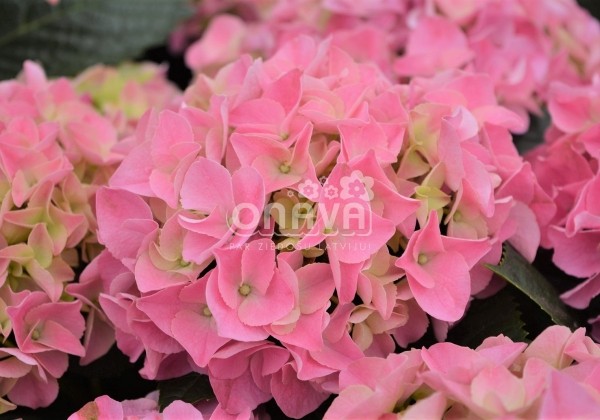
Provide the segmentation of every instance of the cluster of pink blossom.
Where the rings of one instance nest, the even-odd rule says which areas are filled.
[[[390,355],[386,358],[364,358],[350,364],[340,374],[339,384],[341,391],[325,414],[325,419],[356,418],[395,418],[398,413],[403,419],[480,418],[542,418],[546,419],[593,418],[600,416],[600,387],[597,380],[597,373],[600,368],[600,346],[587,337],[582,327],[573,333],[566,327],[553,326],[545,330],[530,344],[514,342],[503,336],[487,338],[476,350],[441,342],[425,349]]]
[[[515,342],[502,335],[488,338],[475,350],[448,343],[439,343],[430,347],[382,357],[365,357],[348,364],[339,374],[339,393],[323,418],[332,419],[401,418],[405,419],[480,418],[592,418],[600,416],[600,388],[597,377],[600,366],[600,346],[587,337],[582,328],[573,333],[565,327],[552,326],[548,328],[530,344]],[[160,415],[157,410],[156,394],[146,398],[119,403],[105,396],[96,399],[71,416],[69,420],[90,420],[100,418],[175,419],[230,418],[211,402],[200,402],[195,406],[177,401],[166,407]],[[238,418],[252,418],[249,412],[244,415]]]
[[[586,280],[561,296],[570,305],[579,309],[586,309],[593,298],[600,294],[600,171],[599,167],[600,153],[600,80],[595,79],[592,84],[584,86],[571,86],[559,83],[553,85],[550,91],[549,107],[552,123],[546,134],[546,142],[527,156],[544,190],[551,196],[557,207],[557,212],[543,233],[541,245],[554,250],[553,261],[558,267],[568,274]],[[590,320],[593,326],[592,334],[596,339],[600,339],[600,315]]]
[[[11,409],[17,404],[35,408],[48,405],[56,398],[58,391],[57,379],[67,370],[68,354],[82,357],[82,363],[88,363],[106,352],[114,341],[112,330],[103,314],[93,309],[96,305],[80,283],[74,283],[77,271],[101,251],[96,238],[97,228],[93,203],[96,190],[107,181],[122,158],[118,132],[110,120],[101,114],[85,96],[77,92],[73,82],[64,78],[49,81],[40,66],[32,62],[26,62],[22,73],[17,79],[0,82],[0,330],[2,345],[0,349],[0,397],[7,396],[10,401],[0,398],[0,413]]]
[[[219,402],[217,409],[233,415],[247,413],[272,397],[286,414],[297,418],[314,410],[331,393],[339,392],[338,373],[365,356],[385,357],[423,336],[431,318],[438,337],[443,338],[449,325],[462,317],[472,295],[490,293],[498,288],[482,263],[498,263],[503,241],[509,241],[531,261],[539,245],[540,229],[554,216],[554,204],[537,183],[530,165],[517,154],[509,131],[523,128],[523,119],[497,104],[491,78],[452,70],[428,79],[415,78],[407,85],[393,85],[374,64],[358,62],[331,41],[318,42],[304,35],[290,41],[265,62],[244,56],[221,69],[213,79],[201,74],[187,91],[180,111],[150,112],[142,119],[132,141],[136,142],[105,188],[97,191],[98,236],[107,249],[82,273],[82,284],[100,293],[99,304],[115,327],[118,347],[134,361],[145,352],[144,378],[163,379],[195,371],[207,374]]]
[[[492,0],[472,1],[432,0],[430,5],[411,30],[404,54],[395,61],[394,68],[399,76],[432,75],[444,69],[461,68],[489,75],[493,81],[498,102],[525,116],[527,112],[540,113],[540,105],[547,101],[549,84],[555,80],[573,84],[587,82],[600,67],[600,24],[573,0],[561,0],[549,2],[544,0]]]
[[[333,44],[343,48],[359,61],[371,61],[377,63],[387,74],[391,75],[393,58],[406,44],[411,22],[423,11],[426,0],[399,0],[383,1],[361,0],[356,1],[340,0],[298,0],[284,1],[229,0],[224,2],[218,1],[205,1],[198,3],[197,15],[173,34],[172,47],[180,47],[184,38],[201,38],[185,51],[187,65],[197,71],[209,72],[237,58],[243,53],[269,57],[286,42],[301,34],[315,37],[319,39],[330,36]],[[208,24],[200,37],[198,20],[205,21],[209,17]]]
[[[330,35],[334,44],[343,48],[357,60],[375,62],[388,74],[395,73],[398,77],[431,76],[446,69],[461,69],[488,74],[492,79],[499,102],[526,117],[527,112],[539,113],[541,104],[546,101],[549,82],[556,81],[579,83],[589,81],[600,65],[600,24],[572,0],[497,0],[463,1],[446,0],[390,1],[299,0],[282,2],[270,2],[251,0],[231,0],[226,6],[210,7],[201,2],[199,13],[205,17],[214,14],[201,38],[186,51],[186,61],[191,68],[205,72],[231,61],[246,52],[268,57],[288,40],[301,33],[321,38]],[[220,13],[226,10],[238,11],[237,15]]]

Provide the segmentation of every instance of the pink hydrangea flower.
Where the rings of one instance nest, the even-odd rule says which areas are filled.
[[[510,241],[529,259],[533,259],[541,237],[541,227],[553,218],[555,207],[513,145],[510,131],[524,128],[523,118],[497,103],[492,78],[459,71],[446,72],[429,79],[415,79],[407,84],[394,84],[373,62],[359,62],[333,39],[317,42],[307,35],[293,38],[264,61],[244,56],[216,71],[213,77],[202,73],[184,94],[184,105],[177,111],[150,112],[143,117],[133,137],[131,151],[106,187],[97,192],[98,237],[121,266],[119,284],[100,292],[99,303],[116,330],[117,346],[134,361],[144,353],[143,377],[151,379],[204,370],[218,389],[218,412],[241,416],[271,398],[291,413],[306,413],[332,392],[339,392],[339,373],[363,357],[384,357],[420,338],[431,324],[442,339],[452,323],[461,318],[472,296],[495,290],[491,273],[482,264],[499,262],[503,241]],[[241,370],[271,353],[280,361],[260,376],[255,369]],[[437,412],[445,399],[435,396],[415,413]],[[252,389],[246,400],[233,401],[231,388]],[[290,397],[285,386],[298,391],[298,396]],[[379,8],[364,4],[366,15]],[[240,370],[225,366],[234,358]],[[346,10],[340,2],[330,3],[337,10]]]
[[[591,300],[600,293],[598,285],[600,232],[600,211],[598,204],[600,197],[600,177],[598,173],[598,160],[600,156],[600,144],[596,140],[599,121],[596,114],[598,103],[598,84],[595,82],[585,87],[571,86],[559,83],[552,86],[549,99],[549,109],[553,124],[546,133],[546,143],[529,153],[527,157],[540,181],[541,185],[557,204],[557,212],[542,233],[542,246],[554,249],[553,261],[558,267],[570,275],[584,280],[561,296],[567,304],[580,309],[587,308]]]
[[[55,399],[58,392],[57,380],[67,368],[68,354],[81,357],[82,363],[89,363],[107,352],[114,341],[114,331],[98,304],[99,292],[108,290],[107,278],[101,279],[99,264],[111,265],[111,258],[102,258],[75,284],[76,273],[101,252],[96,235],[97,228],[94,201],[96,189],[107,182],[126,150],[120,142],[122,135],[111,120],[96,109],[88,97],[78,92],[74,82],[65,78],[48,79],[39,64],[26,61],[21,74],[15,79],[0,82],[0,290],[3,345],[0,350],[8,355],[7,364],[21,363],[21,373],[13,373],[0,390],[10,401],[2,399],[2,410],[15,408],[15,404],[33,407],[47,406]],[[128,90],[135,90],[134,82]]]
[[[326,413],[324,418],[395,416],[399,413],[404,418],[441,418],[445,416],[482,417],[522,416],[559,418],[595,414],[600,410],[600,395],[597,385],[592,384],[590,372],[598,368],[600,347],[586,336],[583,328],[571,333],[566,327],[553,326],[545,330],[528,346],[524,343],[515,343],[503,336],[488,338],[475,350],[448,343],[439,343],[430,347],[380,358],[364,358],[350,364],[339,375],[340,392]]]
[[[469,272],[473,267],[491,248],[487,240],[470,240],[445,237],[440,234],[437,213],[432,212],[427,223],[422,229],[411,236],[405,252],[398,260],[396,264],[406,272],[406,276],[412,293],[419,304],[426,312],[438,319],[446,321],[456,321],[462,316],[471,293],[470,288],[471,283]]]

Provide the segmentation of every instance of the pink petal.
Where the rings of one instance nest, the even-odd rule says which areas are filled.
[[[153,218],[152,211],[140,196],[127,191],[107,188],[101,188],[96,195],[96,207],[99,230],[99,239],[108,249],[114,257],[122,261],[132,268],[132,262],[137,256],[140,247],[147,236],[151,234],[157,229],[157,225]]]
[[[190,310],[184,310],[177,313],[171,324],[171,328],[173,335],[189,354],[197,365],[204,368],[217,350],[231,340],[218,336],[216,329],[216,325],[212,317],[208,317]]]
[[[429,314],[440,320],[449,321],[455,321],[461,318],[466,308],[470,296],[471,284],[470,286],[469,267],[460,253],[449,251],[438,254],[423,266],[424,271],[430,274],[434,281],[433,287],[425,287],[411,273],[407,272],[407,278],[412,292],[419,305]]]
[[[540,418],[596,418],[600,417],[600,402],[597,396],[595,397],[584,387],[566,374],[555,371],[550,373],[549,383],[540,407],[539,414]]]
[[[195,420],[203,420],[203,414],[191,404],[178,400],[173,402],[163,410],[163,420],[180,420],[184,419]]]
[[[318,263],[315,263],[304,266],[296,271],[296,275],[298,279],[299,293],[300,300],[299,305],[302,313],[309,314],[323,308],[332,296],[335,286],[332,273],[331,268],[328,264]]]
[[[9,398],[13,403],[35,409],[49,406],[56,398],[58,394],[58,384],[56,378],[50,377],[44,382],[33,370],[30,374],[18,380],[12,389],[7,394]]]
[[[275,273],[275,244],[269,239],[261,239],[263,240],[254,241],[248,244],[243,253],[241,259],[241,278],[243,282],[251,286],[253,290],[258,291],[262,296],[266,293],[270,283]]]
[[[271,380],[271,391],[276,402],[286,416],[294,418],[300,418],[309,414],[318,408],[320,404],[326,400],[329,394],[318,390],[309,381],[302,381],[297,378],[297,373],[290,364],[285,364],[280,371],[272,375]]]
[[[278,269],[274,274],[268,288],[263,296],[261,296],[252,292],[241,302],[237,312],[240,319],[243,323],[252,326],[256,326],[267,325],[285,316],[293,309],[295,296],[287,281],[283,278],[284,274]]]
[[[181,189],[181,203],[184,208],[199,211],[207,214],[211,212],[216,208],[227,209],[233,208],[234,204],[231,176],[225,167],[207,158],[199,157],[190,167],[185,175]]]
[[[40,337],[37,341],[50,347],[67,353],[79,356],[83,356],[85,352],[83,345],[80,343],[79,338],[74,336],[73,333],[60,324],[51,320],[47,320],[44,324]]]

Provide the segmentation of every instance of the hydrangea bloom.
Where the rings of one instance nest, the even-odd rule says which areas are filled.
[[[405,54],[396,60],[395,69],[401,76],[432,75],[441,70],[451,68],[463,68],[488,74],[494,82],[495,91],[501,103],[520,113],[530,112],[539,113],[540,107],[547,99],[547,93],[550,82],[558,80],[571,83],[580,83],[589,79],[597,69],[598,62],[597,41],[600,37],[600,25],[574,1],[568,0],[554,2],[536,1],[504,1],[490,0],[457,3],[446,0],[435,0],[436,13],[423,13],[408,38]]]
[[[475,418],[562,418],[593,417],[600,415],[600,389],[593,378],[600,365],[600,346],[587,337],[583,328],[572,333],[565,327],[553,326],[545,330],[528,346],[524,343],[516,343],[503,336],[487,338],[476,350],[449,343],[434,344],[431,348],[390,355],[386,358],[367,357],[354,362],[341,372],[339,378],[340,391],[325,415],[324,419],[351,418],[379,418],[398,415],[408,419]]]
[[[107,99],[98,97],[93,101],[77,92],[75,83],[65,78],[48,81],[41,66],[27,61],[18,79],[0,82],[0,316],[2,344],[0,349],[2,364],[6,369],[1,375],[1,396],[8,395],[8,400],[0,399],[0,412],[14,408],[15,404],[33,407],[47,406],[55,399],[58,392],[57,380],[67,368],[68,355],[80,356],[83,364],[91,362],[106,352],[114,342],[114,331],[98,305],[98,294],[105,290],[113,279],[105,267],[98,279],[84,273],[75,284],[76,273],[99,253],[101,248],[97,241],[94,199],[97,188],[108,180],[123,156],[121,140],[125,131],[115,127],[118,118],[105,106]],[[145,90],[142,85],[132,83],[130,91]],[[102,264],[103,258],[92,262],[92,268]],[[110,114],[108,118],[93,105]],[[128,115],[130,125],[136,116]],[[81,89],[91,88],[80,83]]]
[[[335,0],[297,0],[292,2],[231,1],[217,8],[211,3],[199,6],[200,15],[212,17],[201,38],[186,51],[187,64],[194,70],[210,71],[237,58],[242,52],[269,57],[284,43],[298,34],[310,35],[322,39],[330,35],[331,42],[343,48],[357,60],[375,62],[387,73],[396,73],[398,77],[432,76],[444,70],[457,69],[486,73],[491,77],[498,100],[504,105],[525,117],[527,112],[540,113],[540,107],[547,99],[547,90],[552,80],[580,84],[590,80],[600,64],[599,42],[600,38],[600,24],[572,0],[561,0],[556,2],[519,0],[491,0],[454,2],[450,0],[377,2],[371,1],[350,2]],[[238,14],[221,14],[226,9]]]
[[[203,27],[197,23],[211,17],[200,39],[189,47],[185,53],[187,65],[197,71],[209,72],[237,58],[242,52],[269,57],[286,42],[301,34],[313,36],[320,39],[331,36],[333,44],[343,47],[358,61],[374,61],[387,73],[391,74],[393,53],[403,48],[408,34],[411,17],[424,7],[425,2],[421,0],[402,1],[396,0],[382,2],[366,0],[352,2],[336,0],[297,0],[282,2],[268,2],[252,0],[231,0],[224,2],[203,2],[198,5],[196,16],[174,33],[172,39],[172,46],[176,48],[183,44],[183,39],[199,38],[198,28]]]
[[[303,35],[290,41],[265,62],[244,56],[221,69],[213,78],[201,74],[185,94],[185,102],[179,111],[149,112],[141,121],[132,140],[135,145],[97,198],[99,237],[107,249],[100,258],[119,278],[100,294],[99,303],[116,328],[117,346],[133,360],[146,353],[142,375],[150,379],[174,377],[193,371],[207,373],[222,409],[231,415],[246,413],[273,397],[286,414],[297,418],[312,411],[332,392],[339,391],[338,376],[349,364],[366,356],[384,357],[422,336],[431,318],[441,332],[463,315],[471,296],[497,288],[483,262],[498,263],[502,242],[509,241],[531,260],[539,246],[540,228],[554,215],[554,206],[512,144],[510,132],[523,127],[523,119],[497,104],[489,77],[455,71],[401,85],[393,85],[373,63],[359,63],[332,41],[317,42]],[[84,274],[101,282],[102,270],[92,264]],[[241,399],[235,389],[245,389]]]
[[[569,305],[579,309],[587,308],[590,301],[600,293],[600,207],[600,174],[599,170],[600,144],[598,140],[599,121],[596,112],[599,106],[600,88],[596,79],[592,85],[580,87],[569,86],[564,84],[554,84],[550,92],[549,110],[553,123],[546,134],[546,143],[531,152],[528,156],[543,188],[549,193],[557,204],[557,212],[544,232],[542,246],[554,249],[553,262],[568,274],[585,280],[562,296]],[[593,336],[600,339],[598,319],[591,319],[594,325]]]

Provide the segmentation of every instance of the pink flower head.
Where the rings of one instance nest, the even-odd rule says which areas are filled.
[[[193,360],[198,366],[205,367],[215,352],[230,340],[218,335],[216,321],[207,303],[206,292],[207,283],[210,273],[195,282],[185,286],[173,286],[143,297],[137,303],[137,307],[141,310],[166,334],[174,338],[189,354]]]
[[[162,289],[171,285],[181,284],[196,280],[203,267],[191,262],[185,261],[182,255],[183,251],[183,245],[186,232],[180,224],[179,214],[175,213],[168,219],[158,233],[157,238],[148,244],[147,248],[141,252],[135,265],[135,273],[137,285],[141,292],[146,292]]]
[[[61,376],[67,370],[68,359],[66,354],[56,351],[33,354],[27,354],[16,348],[3,348],[0,352],[0,364],[2,373],[0,383],[2,390],[13,403],[1,399],[0,407],[4,410],[9,410],[15,408],[15,404],[36,408],[49,406],[56,398],[58,394],[58,383],[56,378]]]
[[[437,214],[432,212],[426,225],[412,236],[404,253],[397,261],[396,265],[405,270],[409,285],[416,300],[427,313],[441,320],[450,321],[457,321],[463,314],[470,296],[471,284],[469,272],[489,250],[490,246],[488,240],[467,240],[447,237],[440,234]]]
[[[325,415],[324,419],[332,419],[344,417],[378,417],[396,410],[411,395],[421,386],[419,374],[422,369],[422,362],[419,351],[415,350],[401,354],[392,354],[385,358],[364,358],[352,363],[340,373],[340,394],[331,405]],[[436,403],[437,409],[431,408],[430,416],[438,413],[444,404],[441,400],[442,406]]]
[[[20,243],[0,249],[0,279],[4,282],[9,276],[9,267],[12,266],[13,272],[10,277],[21,278],[23,282],[32,281],[36,288],[44,291],[52,301],[56,301],[60,299],[63,289],[63,283],[73,279],[74,274],[71,268],[60,258],[54,257],[52,251],[54,246],[46,225],[39,222],[31,231],[27,240],[27,244]]]
[[[111,289],[128,270],[105,249],[100,255],[90,262],[81,274],[78,282],[67,285],[65,289],[67,293],[81,301],[89,310],[86,320],[84,340],[85,355],[81,360],[82,365],[88,364],[107,353],[115,341],[115,335],[113,327],[100,306],[99,299],[101,293],[110,293]]]
[[[174,208],[178,207],[179,193],[185,172],[202,148],[195,140],[191,125],[184,116],[169,110],[165,110],[159,113],[153,111],[145,115],[138,126],[135,136],[139,143],[125,156],[123,161],[110,180],[110,185],[149,197],[157,197],[165,201],[169,206]]]
[[[295,290],[298,286],[293,272],[285,262],[279,261],[279,267],[275,267],[275,245],[271,240],[261,239],[245,244],[239,248],[216,250],[217,269],[209,279],[207,290],[207,300],[210,310],[215,318],[220,336],[253,341],[264,338],[268,335],[262,327],[270,324],[286,316],[294,307]]]
[[[84,321],[80,311],[82,302],[51,302],[43,292],[32,292],[16,306],[7,308],[7,312],[11,318],[13,329],[18,346],[23,352],[31,354],[56,350],[66,353],[80,356],[84,356],[84,349],[80,341],[84,328]]]
[[[473,58],[473,54],[468,45],[466,37],[457,25],[443,18],[437,17],[425,17],[419,23],[417,27],[411,34],[406,47],[406,55],[395,62],[395,69],[402,75],[432,75],[441,70],[461,67]]]
[[[210,24],[206,30],[201,41],[191,46],[186,52],[186,64],[195,70],[217,68],[233,60],[239,56],[242,44],[247,36],[246,26],[242,20],[237,17],[230,15],[219,15],[212,19]]]
[[[309,154],[309,146],[312,134],[312,128],[308,123],[295,140],[294,149],[290,150],[279,142],[268,139],[250,135],[232,135],[231,142],[242,165],[254,167],[261,175],[265,183],[265,194],[287,187],[291,187],[297,184],[305,186],[308,181],[317,183],[314,166]],[[299,192],[306,192],[306,187]],[[312,196],[310,192],[306,193]]]
[[[104,244],[114,257],[120,260],[126,267],[133,269],[143,243],[157,231],[157,224],[153,219],[151,209],[143,199],[136,195],[125,190],[104,188],[98,191],[96,198],[100,242]],[[122,241],[125,232],[128,240]]]
[[[220,404],[229,415],[242,413],[248,410],[254,410],[258,405],[271,399],[271,376],[281,369],[290,357],[289,352],[285,349],[266,342],[252,343],[239,343],[234,342],[219,350],[209,364],[208,368],[211,385]]]
[[[38,126],[31,118],[17,117],[10,121],[5,130],[0,131],[0,142],[2,146],[0,155],[3,171],[10,181],[12,185],[11,193],[13,201],[19,208],[34,193],[37,187],[45,182],[56,183],[60,182],[73,168],[71,164],[57,142],[57,128],[55,124],[46,124]]]
[[[242,168],[231,175],[226,168],[206,158],[198,158],[188,169],[181,188],[181,204],[184,209],[202,216],[194,218],[193,213],[179,215],[180,223],[188,232],[184,241],[182,254],[185,260],[202,264],[211,256],[214,250],[229,242],[236,245],[241,245],[253,234],[261,219],[265,201],[264,182],[259,173],[253,168]]]

